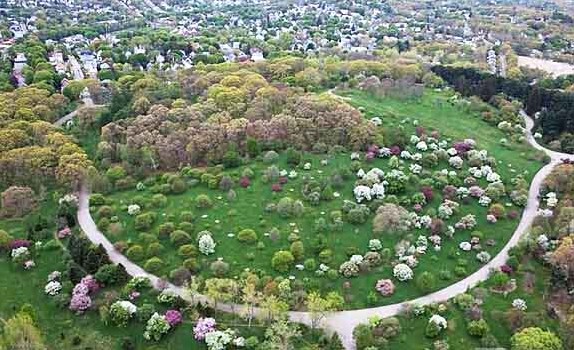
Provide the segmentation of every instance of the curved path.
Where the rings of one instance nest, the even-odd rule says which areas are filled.
[[[104,105],[98,105],[94,104],[92,99],[91,98],[87,98],[82,100],[83,104],[78,106],[75,110],[60,118],[52,124],[58,127],[63,127],[77,115],[79,110],[82,108],[98,108],[106,106]]]
[[[534,219],[539,206],[539,192],[545,178],[553,170],[555,166],[560,164],[562,159],[569,159],[574,161],[574,155],[551,151],[538,144],[530,131],[534,121],[523,112],[521,113],[526,125],[526,132],[527,141],[535,148],[542,151],[550,157],[551,161],[537,172],[533,179],[529,190],[528,201],[523,212],[520,222],[513,235],[502,249],[492,260],[477,271],[463,279],[443,289],[416,299],[385,306],[364,309],[334,312],[327,315],[322,321],[320,326],[329,332],[337,332],[341,338],[346,349],[355,350],[354,341],[352,335],[353,330],[358,324],[366,322],[372,316],[390,317],[396,315],[408,304],[424,305],[444,301],[464,292],[487,279],[492,271],[501,267],[507,261],[509,250],[517,245],[521,238],[526,234]],[[89,239],[96,244],[102,244],[113,262],[124,265],[128,273],[133,276],[147,276],[157,288],[162,283],[158,277],[147,272],[117,251],[103,233],[99,231],[90,214],[89,207],[89,189],[84,186],[79,193],[78,223]],[[311,315],[307,312],[299,312],[293,311],[288,313],[291,321],[311,325]],[[191,301],[191,297],[183,288],[167,283],[166,287],[172,290],[186,300]],[[244,306],[233,304],[219,304],[217,309],[228,312],[235,312]],[[200,295],[193,299],[197,302],[209,302],[208,298]],[[254,314],[263,316],[263,310],[255,307]]]

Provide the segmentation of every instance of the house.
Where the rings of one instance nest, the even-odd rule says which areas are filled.
[[[27,66],[27,59],[24,53],[17,53],[17,55],[14,61],[14,63],[13,68],[15,72],[20,72],[24,69],[23,68]]]
[[[260,62],[265,60],[264,56],[263,58],[263,53],[261,49],[257,48],[251,48],[250,52],[251,54],[251,60],[254,62]]]

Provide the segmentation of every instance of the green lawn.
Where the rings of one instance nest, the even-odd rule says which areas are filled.
[[[237,200],[227,201],[225,192],[199,184],[178,195],[169,195],[167,206],[159,209],[144,205],[143,211],[154,211],[159,214],[154,227],[146,232],[156,234],[158,225],[165,222],[180,223],[179,212],[191,210],[194,214],[192,238],[201,230],[210,229],[217,243],[216,253],[208,257],[200,256],[201,276],[210,277],[209,264],[220,257],[230,265],[230,276],[236,276],[246,269],[254,270],[263,275],[286,277],[292,275],[303,282],[307,290],[319,289],[324,292],[337,290],[347,298],[346,308],[360,308],[368,306],[367,295],[372,291],[377,280],[393,276],[390,262],[352,279],[319,277],[312,271],[299,271],[292,267],[286,274],[275,271],[270,267],[273,254],[278,250],[288,250],[290,245],[288,237],[296,228],[305,248],[305,259],[318,257],[312,248],[316,235],[314,222],[321,217],[328,218],[331,211],[340,210],[344,199],[353,200],[354,178],[345,181],[342,187],[334,189],[342,195],[331,201],[321,201],[317,207],[307,203],[304,215],[297,218],[285,219],[273,212],[266,212],[265,207],[285,196],[302,199],[303,176],[311,177],[320,182],[326,180],[341,167],[348,168],[350,164],[349,153],[326,156],[306,154],[302,163],[308,162],[312,164],[311,170],[289,166],[283,154],[276,165],[279,169],[296,170],[300,176],[296,179],[290,179],[281,193],[271,192],[271,184],[262,182],[261,174],[269,165],[259,161],[249,164],[256,175],[248,189],[236,186]],[[499,161],[498,171],[509,189],[511,177],[522,174],[529,180],[543,164],[535,159],[537,154],[525,145],[512,144],[508,148],[500,146],[498,140],[505,136],[502,132],[476,117],[447,104],[439,105],[433,102],[435,98],[446,99],[446,96],[429,91],[421,101],[405,101],[393,99],[378,99],[361,92],[346,93],[353,105],[365,108],[366,117],[383,116],[384,128],[394,128],[407,117],[417,120],[427,130],[439,129],[443,137],[454,141],[474,137],[478,149],[485,149]],[[359,255],[368,251],[368,240],[380,237],[384,247],[392,248],[404,237],[413,243],[420,234],[428,234],[423,230],[413,230],[401,237],[386,235],[379,237],[372,235],[372,214],[365,224],[355,225],[345,222],[341,232],[326,231],[327,247],[334,252],[333,261],[327,265],[336,270],[341,263],[347,260],[350,249],[355,249]],[[453,240],[443,239],[442,250],[436,253],[431,248],[427,254],[419,258],[419,265],[415,269],[415,277],[424,271],[429,271],[437,275],[442,270],[453,270],[456,265],[465,265],[468,275],[481,266],[473,252],[464,253],[457,248],[460,241],[470,241],[470,231],[458,231]],[[148,202],[152,194],[148,189],[141,192],[133,190],[115,193],[107,198],[124,228],[120,234],[107,234],[111,240],[147,246],[134,226],[134,218],[127,214],[127,205]],[[496,245],[485,249],[494,256],[514,231],[519,220],[504,219],[493,225],[486,223],[487,209],[473,200],[468,204],[462,204],[460,212],[447,222],[453,224],[466,214],[474,213],[478,222],[476,229],[484,234],[484,239],[495,239]],[[389,304],[412,299],[427,293],[417,289],[413,282],[398,283],[396,294],[387,298],[379,298],[374,304]],[[177,255],[177,249],[167,239],[159,238],[166,249],[159,256],[167,265],[157,273],[165,277],[185,260]],[[255,229],[264,248],[238,242],[236,237],[228,237],[246,228]],[[196,209],[194,199],[200,194],[208,194],[215,204],[211,209]],[[377,159],[369,163],[363,160],[362,167],[366,172],[374,167],[389,171],[388,159]],[[442,201],[441,190],[435,190],[435,199],[424,208],[437,208]],[[403,195],[411,195],[421,190],[418,183],[408,183]],[[275,241],[264,235],[276,226],[281,232],[281,238]],[[439,280],[434,289],[442,288],[465,276],[458,276],[447,280]],[[447,162],[443,161],[431,170],[450,168]],[[410,136],[415,128],[411,123],[403,123]],[[237,180],[242,169],[227,172]],[[351,288],[343,289],[343,281],[351,282]],[[505,204],[511,201],[504,197],[499,203]],[[506,209],[521,211],[518,207],[511,206]],[[481,178],[480,185],[486,187],[486,180]],[[97,208],[92,209],[97,222]],[[325,158],[329,165],[320,165]],[[409,174],[407,161],[405,172]]]
[[[527,176],[530,181],[542,164],[537,160],[541,159],[541,153],[526,144],[518,144],[514,143],[509,147],[503,147],[499,141],[503,138],[509,138],[503,132],[482,120],[478,114],[470,112],[462,107],[454,106],[448,102],[449,94],[426,89],[422,98],[418,100],[376,97],[369,93],[356,90],[342,91],[340,95],[348,98],[347,102],[356,107],[363,107],[368,118],[377,116],[383,118],[383,126],[387,128],[397,127],[407,117],[410,121],[418,120],[419,124],[428,130],[438,130],[441,134],[454,140],[459,140],[470,138],[476,140],[480,148],[488,150],[490,154],[495,156],[501,165],[497,170],[502,176],[508,176],[512,174],[510,170],[515,169],[519,172],[527,171]],[[410,123],[405,125],[414,131],[414,127]]]

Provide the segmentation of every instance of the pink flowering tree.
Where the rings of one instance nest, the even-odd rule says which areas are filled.
[[[395,286],[393,282],[389,279],[382,279],[377,281],[375,288],[382,296],[390,296],[394,293],[395,289]]]

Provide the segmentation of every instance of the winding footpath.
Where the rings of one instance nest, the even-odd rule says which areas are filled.
[[[59,119],[52,124],[58,127],[63,127],[67,125],[69,121],[73,121],[74,116],[75,118],[81,108],[98,108],[106,106],[104,105],[96,105],[91,98],[84,98],[83,100],[82,98],[83,104],[79,106],[73,111]]]
[[[521,238],[526,235],[536,215],[539,205],[539,192],[544,180],[551,172],[564,159],[574,160],[574,155],[551,151],[538,144],[531,132],[534,123],[532,119],[521,111],[526,127],[525,133],[528,143],[550,157],[550,162],[540,169],[534,177],[530,186],[527,204],[524,209],[520,222],[514,233],[503,248],[492,260],[477,271],[463,279],[438,291],[413,300],[409,300],[399,303],[378,307],[329,313],[322,320],[320,327],[329,332],[334,332],[338,333],[346,349],[354,350],[355,346],[352,334],[354,328],[361,323],[367,322],[368,318],[373,316],[388,317],[394,316],[401,312],[406,305],[410,304],[425,305],[445,301],[472,288],[481,282],[487,280],[492,270],[496,270],[506,263],[509,250],[517,245]],[[208,303],[209,299],[202,295],[192,297],[185,289],[163,281],[156,276],[147,272],[114,249],[113,245],[97,227],[90,213],[89,206],[90,191],[85,185],[79,193],[78,223],[88,238],[95,244],[101,244],[107,252],[112,262],[123,265],[131,276],[147,276],[157,288],[168,288],[186,300],[192,302]],[[290,311],[289,316],[291,321],[304,324],[311,325],[311,314],[307,312]],[[227,312],[237,312],[245,308],[241,305],[231,304],[218,304],[216,309]],[[254,314],[258,316],[264,316],[264,310],[255,307]]]

